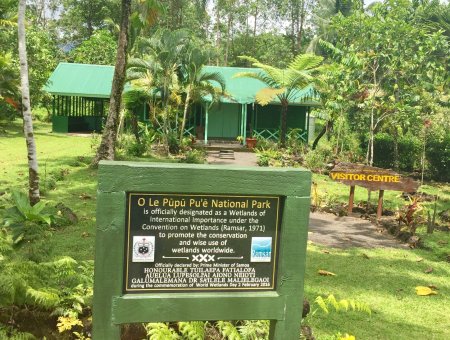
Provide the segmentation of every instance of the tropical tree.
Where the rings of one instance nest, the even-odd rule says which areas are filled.
[[[16,0],[3,0],[0,4],[0,28],[3,27],[16,27],[17,25],[17,17],[15,17],[15,12],[11,9],[16,8],[17,2]]]
[[[26,6],[26,0],[20,0],[18,10],[18,43],[20,66],[21,89],[22,99],[22,105],[24,134],[26,139],[29,173],[29,195],[30,203],[33,205],[40,201],[39,180],[38,170],[37,153],[33,130],[31,106],[30,100],[28,74],[28,68],[26,44],[25,16]]]
[[[12,57],[11,59],[11,54],[6,54],[4,55],[0,55],[0,100],[7,98],[15,97],[19,88],[17,79],[17,75],[13,66]]]
[[[104,65],[114,65],[117,48],[117,41],[109,31],[105,30],[98,30],[88,39],[84,41],[78,46],[70,52],[70,59],[77,63]]]
[[[241,56],[240,58],[251,62],[253,66],[259,68],[260,72],[243,72],[239,73],[234,77],[247,77],[259,80],[268,86],[260,90],[256,95],[256,99],[257,103],[264,106],[278,98],[281,105],[281,130],[280,141],[283,148],[286,142],[287,128],[287,112],[289,104],[297,97],[297,91],[318,82],[317,76],[320,71],[320,64],[324,61],[322,57],[311,54],[301,54],[294,58],[287,68],[282,69],[271,66],[260,62],[255,58],[247,56]]]
[[[356,12],[346,17],[337,14],[331,21],[331,27],[336,33],[337,40],[334,44],[322,42],[321,47],[328,51],[330,56],[345,67],[343,80],[345,84],[346,92],[344,96],[353,107],[348,107],[349,120],[354,130],[366,136],[367,145],[366,162],[371,166],[374,161],[374,136],[381,130],[389,130],[394,139],[394,156],[398,161],[397,140],[400,135],[422,125],[423,118],[429,118],[437,112],[431,103],[438,102],[444,90],[447,76],[446,67],[448,63],[448,42],[440,31],[434,31],[415,22],[411,4],[407,2],[386,1],[372,5],[369,13]],[[362,36],[361,31],[366,32]]]
[[[143,90],[151,100],[150,105],[154,120],[162,133],[165,146],[168,146],[168,137],[172,130],[171,123],[172,109],[173,103],[177,104],[181,103],[181,85],[180,81],[182,61],[180,56],[186,51],[189,36],[189,32],[185,30],[170,31],[165,29],[157,32],[154,37],[147,39],[141,41],[142,47],[142,58],[135,58],[131,59],[128,65],[128,73],[127,77],[137,89]]]
[[[113,160],[115,156],[115,144],[117,137],[117,132],[118,118],[120,113],[122,94],[125,82],[126,74],[128,38],[129,26],[129,19],[131,12],[131,0],[122,0],[122,15],[116,61],[111,92],[109,110],[107,121],[103,133],[101,143],[98,149],[95,157],[93,161],[93,166],[97,166],[100,160],[106,159]]]
[[[205,96],[211,96],[213,102],[218,100],[220,95],[225,93],[225,81],[222,75],[217,72],[204,72],[203,66],[207,63],[209,58],[208,54],[203,52],[199,48],[194,48],[189,52],[185,61],[182,66],[182,82],[186,96],[184,104],[183,116],[181,125],[179,141],[181,142],[183,137],[188,111],[191,103],[195,102],[202,101]],[[219,90],[213,83],[217,83],[220,87]]]

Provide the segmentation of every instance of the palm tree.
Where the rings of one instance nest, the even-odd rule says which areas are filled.
[[[20,65],[21,90],[22,98],[23,125],[27,148],[29,173],[29,194],[30,204],[34,205],[40,201],[39,180],[38,170],[37,153],[33,130],[30,97],[29,91],[28,68],[26,45],[25,15],[26,7],[26,0],[20,0],[18,10],[18,45]]]
[[[250,61],[254,67],[260,68],[260,72],[242,72],[235,75],[235,77],[247,77],[259,80],[269,86],[262,89],[256,94],[255,98],[257,103],[263,106],[268,104],[278,98],[281,105],[281,134],[280,138],[281,146],[284,147],[286,142],[287,126],[287,112],[289,103],[296,99],[298,95],[298,90],[302,89],[319,81],[315,76],[320,70],[319,66],[323,60],[323,57],[310,54],[303,54],[298,56],[284,69],[280,69],[260,62],[255,58],[247,56],[240,56],[239,58]]]
[[[186,95],[184,106],[183,116],[180,133],[179,141],[182,142],[187,116],[190,104],[193,102],[201,101],[206,96],[211,96],[213,102],[218,101],[220,95],[224,94],[225,90],[225,81],[222,75],[217,72],[203,72],[203,66],[207,63],[209,56],[198,48],[194,48],[190,52],[185,63],[183,64],[182,69],[184,88]],[[220,90],[214,86],[213,82],[217,83],[220,87]]]
[[[151,105],[155,120],[160,126],[164,138],[164,142],[167,146],[170,127],[171,101],[181,102],[180,92],[181,90],[180,86],[181,68],[182,62],[180,56],[186,51],[189,34],[187,30],[182,30],[170,31],[165,29],[160,31],[152,38],[141,41],[143,49],[142,52],[143,58],[132,58],[128,64],[128,70],[127,79],[132,81],[132,84],[148,93],[153,105]],[[160,111],[161,123],[157,118],[156,113],[156,102]]]

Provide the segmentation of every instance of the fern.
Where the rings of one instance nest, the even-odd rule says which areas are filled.
[[[235,325],[230,322],[226,321],[217,321],[216,326],[223,337],[224,337],[228,340],[243,340],[240,334],[238,329],[235,326]]]
[[[0,326],[0,339],[19,340],[35,340],[36,338],[32,334],[24,332],[18,332],[14,330],[9,330],[6,328],[2,326]]]
[[[238,326],[239,333],[244,340],[259,340],[268,339],[270,325],[270,321],[266,320],[257,320],[255,321],[244,321],[242,325]]]
[[[148,324],[144,324],[144,327],[150,340],[177,340],[181,339],[179,335],[171,328],[170,328],[168,324],[164,323],[146,323]]]
[[[34,305],[35,305],[48,309],[52,308],[57,306],[60,301],[58,294],[55,292],[44,290],[37,290],[30,287],[26,290],[26,296],[30,298],[34,303]]]
[[[328,314],[330,310],[330,307],[333,307],[336,312],[353,310],[352,311],[364,312],[371,315],[371,310],[369,306],[365,303],[353,300],[349,300],[345,299],[337,301],[335,297],[331,294],[326,298],[319,296],[315,299],[316,304],[320,307],[321,310]]]
[[[203,340],[205,337],[205,331],[208,324],[207,322],[198,321],[194,321],[192,322],[178,322],[178,327],[180,332],[183,336],[185,338],[191,340]]]

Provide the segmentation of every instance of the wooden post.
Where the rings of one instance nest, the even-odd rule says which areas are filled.
[[[378,203],[377,212],[377,220],[379,220],[381,218],[382,214],[383,202],[384,190],[380,190],[379,193]]]
[[[350,186],[350,192],[349,199],[348,212],[349,214],[352,213],[353,206],[354,200],[354,198],[355,186]]]
[[[205,106],[206,113],[205,116],[205,122],[204,139],[204,144],[207,145],[208,143],[208,114],[209,116],[208,107],[208,102]]]

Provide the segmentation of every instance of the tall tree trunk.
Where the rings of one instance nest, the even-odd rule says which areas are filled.
[[[117,137],[117,130],[118,118],[120,113],[122,94],[124,87],[126,73],[129,21],[131,10],[131,0],[122,0],[122,15],[116,60],[111,93],[109,111],[107,121],[103,131],[102,140],[92,164],[93,166],[97,166],[100,160],[113,160],[115,156],[115,144]]]
[[[131,120],[132,130],[135,137],[137,143],[140,144],[141,142],[139,134],[139,130],[138,119],[137,115],[133,112],[132,114],[131,112]],[[119,132],[119,129],[118,130]]]
[[[255,41],[257,25],[258,10],[258,6],[256,4],[255,11],[254,21],[253,34],[253,41]]]
[[[227,31],[227,37],[225,49],[225,55],[224,66],[227,66],[228,62],[229,51],[230,47],[230,43],[231,39],[230,38],[232,26],[232,22],[233,18],[231,14],[231,12],[228,16]]]
[[[219,0],[216,0],[216,42],[217,56],[216,63],[218,67],[220,64],[220,56],[219,58],[220,52],[221,41],[220,22],[220,17]]]
[[[370,135],[370,139],[369,143],[370,147],[369,158],[369,165],[372,166],[373,166],[374,153],[374,132],[375,128],[374,123],[374,109],[372,109],[371,114],[371,120]]]
[[[332,126],[333,126],[333,122],[332,120],[328,120],[323,127],[321,131],[315,139],[312,145],[312,150],[315,150],[320,140],[325,134],[327,131],[331,130]]]
[[[295,17],[294,10],[295,9],[291,8],[291,47],[293,55],[296,55],[296,38],[295,21]]]
[[[20,0],[18,10],[18,45],[20,65],[21,90],[22,100],[23,124],[24,134],[26,139],[29,175],[29,196],[30,204],[33,205],[40,201],[39,180],[38,170],[37,153],[34,137],[29,89],[28,69],[26,45],[25,15],[26,9],[26,0]]]
[[[396,127],[394,125],[393,138],[393,151],[394,161],[393,166],[394,170],[398,171],[399,169],[399,164],[400,166],[399,159],[398,140],[398,132]]]
[[[286,145],[287,125],[287,118],[288,102],[287,102],[284,100],[282,100],[281,103],[281,128],[280,137],[281,147],[285,147]]]
[[[302,4],[300,16],[300,20],[299,27],[297,34],[297,51],[300,52],[301,50],[301,46],[303,35],[304,25],[306,14],[306,1],[308,0],[302,0],[301,4]]]
[[[190,100],[191,100],[190,92],[188,89],[184,108],[183,117],[181,127],[179,140],[181,145],[181,143],[183,139],[184,131],[186,123]]]

